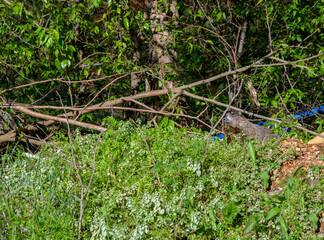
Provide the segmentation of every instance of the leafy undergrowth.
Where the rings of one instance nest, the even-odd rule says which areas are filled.
[[[270,197],[267,189],[271,180],[269,173],[279,168],[282,162],[287,160],[290,156],[278,154],[278,143],[264,144],[238,141],[228,144],[223,141],[210,142],[203,170],[201,164],[204,158],[207,133],[189,133],[184,129],[177,129],[172,126],[161,126],[159,129],[140,125],[141,131],[133,123],[108,122],[109,130],[103,134],[99,141],[97,134],[83,136],[77,133],[73,140],[73,151],[85,190],[91,178],[96,143],[99,142],[95,160],[95,173],[83,206],[82,239],[253,239],[295,239],[316,238],[323,211],[324,201],[323,197],[324,187],[323,180],[316,185],[302,182],[292,176],[288,185],[281,193]],[[0,238],[9,239],[75,239],[78,235],[78,225],[80,213],[80,195],[81,187],[78,175],[75,171],[68,138],[60,136],[54,139],[59,147],[44,147],[41,153],[32,157],[16,150],[14,160],[12,152],[2,156],[0,187]]]

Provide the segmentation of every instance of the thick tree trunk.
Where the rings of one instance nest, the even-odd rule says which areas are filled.
[[[176,51],[170,48],[174,43],[172,37],[171,39],[171,34],[166,27],[166,24],[168,20],[166,13],[159,11],[159,6],[157,0],[156,0],[151,3],[150,12],[151,28],[153,35],[152,43],[150,47],[150,52],[152,61],[158,65],[159,69],[159,77],[163,84],[165,82],[166,72],[170,72],[176,68],[176,60],[177,56]],[[177,8],[176,10],[177,1],[173,0],[171,4],[173,12],[173,18],[178,16]]]

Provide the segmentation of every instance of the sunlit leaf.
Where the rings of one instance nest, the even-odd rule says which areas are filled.
[[[281,210],[279,207],[275,207],[271,209],[268,213],[266,219],[267,221],[275,217],[279,214],[280,214]]]
[[[316,231],[318,228],[318,216],[314,213],[310,213],[308,216],[309,220],[311,221],[313,229]]]

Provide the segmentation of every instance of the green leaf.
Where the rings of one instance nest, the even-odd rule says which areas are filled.
[[[55,40],[57,46],[61,49],[63,49],[63,42],[62,38],[58,38],[58,40]]]
[[[89,75],[89,71],[88,70],[84,70],[84,73],[83,73],[85,77],[88,77]]]
[[[164,117],[161,122],[162,125],[166,127],[168,126],[169,119],[166,117]]]
[[[239,212],[238,205],[237,207],[238,203],[234,201],[231,201],[226,207],[225,209],[224,216],[228,223],[232,223],[235,218]]]
[[[260,1],[256,4],[258,5],[264,1],[262,0],[258,0]]]
[[[278,102],[274,100],[272,100],[271,103],[276,109],[278,106]]]
[[[53,39],[50,37],[49,37],[46,42],[45,44],[46,48],[50,48],[53,44]]]
[[[58,57],[60,53],[58,49],[55,49],[54,54],[57,58]]]
[[[193,202],[195,194],[194,190],[190,188],[187,188],[185,192],[185,197],[188,201],[189,200],[190,203],[193,204]]]
[[[50,36],[46,35],[42,38],[44,39],[41,39],[40,44],[42,45],[48,41],[49,37]]]
[[[284,98],[284,102],[286,105],[290,97],[290,94],[287,94]]]
[[[223,18],[226,19],[226,14],[227,13],[223,12]]]
[[[38,28],[35,32],[35,34],[38,34],[43,28],[42,27],[38,27]]]
[[[324,74],[324,64],[323,64],[320,66],[319,67],[321,74]]]
[[[215,230],[216,226],[216,219],[213,207],[212,206],[209,212],[209,218]]]
[[[323,129],[322,131],[323,123],[323,121],[320,121],[319,123],[319,127],[317,128],[317,132],[320,133],[322,133]]]
[[[246,233],[247,233],[254,229],[259,220],[261,216],[261,214],[259,213],[255,214],[250,218],[250,219],[246,225],[245,232]]]
[[[213,41],[209,40],[206,41],[210,44],[213,45],[214,45]]]
[[[42,29],[39,34],[38,36],[40,40],[42,39],[45,33],[45,31],[46,30]]]
[[[97,8],[100,6],[100,0],[93,0],[92,3],[93,1],[93,5],[96,9]]]
[[[19,71],[19,75],[23,78],[25,77],[25,75],[23,71]]]
[[[265,171],[261,171],[259,175],[262,180],[263,184],[266,189],[269,187],[269,174]]]
[[[97,35],[99,32],[100,31],[98,26],[95,26],[93,30]]]
[[[68,48],[71,53],[75,52],[76,51],[74,47],[75,46],[69,45],[69,47]]]
[[[248,152],[252,160],[255,162],[256,160],[255,150],[253,146],[252,141],[249,141],[248,146]]]
[[[279,207],[275,207],[271,209],[268,213],[266,219],[267,221],[273,218],[279,214],[280,214],[281,210]]]
[[[59,32],[58,31],[54,29],[53,32],[53,36],[55,41],[58,42],[60,37]]]
[[[29,75],[30,71],[28,67],[25,69],[26,76],[27,75]]]
[[[286,239],[288,239],[288,229],[286,224],[283,218],[281,217],[283,216],[279,216],[278,219],[278,220],[280,224],[281,231],[281,235]]]
[[[63,69],[70,66],[71,64],[70,60],[65,59],[65,61],[64,59],[61,63],[62,70]]]
[[[222,13],[220,11],[216,16],[216,21],[219,22],[219,21],[222,17]]]
[[[318,228],[318,216],[314,213],[310,213],[308,216],[309,220],[311,221],[313,229],[316,231]]]
[[[61,63],[60,62],[56,57],[55,62],[55,66],[58,68],[56,69],[61,69]]]
[[[296,177],[296,176],[299,171],[299,170],[303,168],[303,166],[300,166],[293,172],[292,177]]]
[[[191,128],[192,131],[197,133],[201,133],[202,132],[198,129],[194,127]]]
[[[148,23],[144,23],[144,26],[143,26],[145,30],[149,30],[150,28],[149,24]]]
[[[13,9],[14,14],[21,16],[22,12],[22,6],[20,5],[16,6],[14,6]]]

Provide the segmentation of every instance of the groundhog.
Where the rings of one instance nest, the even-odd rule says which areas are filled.
[[[223,130],[228,139],[230,143],[233,139],[233,134],[243,133],[243,135],[252,137],[254,139],[259,140],[263,142],[270,139],[277,138],[277,134],[271,134],[271,129],[253,124],[247,119],[239,112],[232,111],[228,111],[230,112],[227,112],[223,120]]]

